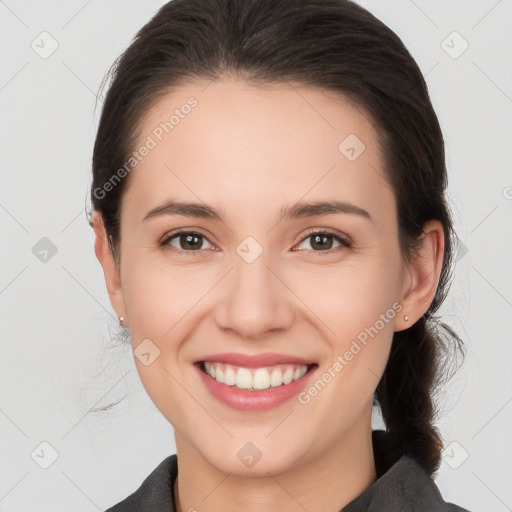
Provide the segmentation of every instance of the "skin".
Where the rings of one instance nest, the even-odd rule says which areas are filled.
[[[422,247],[408,266],[399,251],[396,200],[386,179],[372,120],[341,97],[309,87],[285,84],[257,88],[239,79],[224,76],[212,83],[199,81],[180,86],[152,107],[140,125],[140,143],[192,95],[199,103],[131,172],[121,211],[120,269],[114,264],[99,211],[94,213],[95,252],[102,266],[112,306],[130,330],[133,348],[149,337],[161,353],[148,367],[135,358],[140,378],[151,399],[174,428],[179,465],[178,491],[181,511],[193,507],[201,512],[269,510],[322,512],[339,510],[376,481],[371,435],[371,407],[373,395],[388,360],[393,333],[409,327],[428,310],[439,282],[444,244],[442,225],[436,220],[425,223]],[[217,401],[204,386],[191,362],[203,355],[224,352],[255,354],[266,352],[297,355],[318,362],[317,376],[326,371],[365,327],[372,326],[395,302],[402,307],[324,389],[305,406],[293,398],[266,412],[239,412]],[[280,209],[297,201],[344,200],[368,211],[373,221],[345,213],[278,221]],[[180,216],[164,216],[141,222],[146,213],[170,198],[207,203],[220,211],[224,221]],[[367,148],[355,161],[349,161],[337,148],[348,134],[356,134]],[[353,247],[345,248],[332,238],[327,238],[327,250],[315,244],[309,232],[336,231],[352,240]],[[168,234],[181,230],[200,231],[196,254],[178,236],[164,248],[158,245]],[[252,236],[264,250],[250,265],[235,250],[247,236]],[[241,463],[236,454],[250,440],[262,453],[261,459],[250,468]]]

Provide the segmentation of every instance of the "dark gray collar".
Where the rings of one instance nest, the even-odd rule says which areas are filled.
[[[438,512],[461,511],[464,509],[456,508],[444,502],[437,487],[427,472],[413,459],[407,456],[403,456],[359,496],[343,508],[341,512],[408,512],[427,511]]]

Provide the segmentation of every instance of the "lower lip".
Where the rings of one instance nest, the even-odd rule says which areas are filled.
[[[312,367],[300,378],[288,384],[269,388],[265,390],[252,391],[239,389],[235,386],[230,386],[217,381],[203,371],[199,365],[194,365],[199,373],[201,378],[206,386],[213,396],[226,405],[232,408],[243,411],[263,411],[271,409],[277,406],[296,395],[303,389],[308,382],[318,366]]]

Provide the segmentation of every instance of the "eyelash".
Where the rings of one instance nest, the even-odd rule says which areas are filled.
[[[351,248],[353,244],[349,239],[342,236],[337,232],[328,230],[323,230],[321,231],[312,231],[305,235],[299,242],[300,244],[314,235],[326,235],[331,236],[341,245],[336,248],[323,251],[318,251],[310,250],[310,251],[319,255],[335,253],[344,248]],[[172,233],[164,238],[159,244],[163,249],[180,254],[199,255],[203,250],[196,250],[190,251],[178,250],[168,245],[171,240],[182,235],[193,235],[202,237],[210,243],[212,243],[204,234],[194,231],[181,231],[174,233]]]

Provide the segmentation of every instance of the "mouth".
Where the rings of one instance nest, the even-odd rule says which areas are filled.
[[[226,385],[234,389],[256,392],[263,392],[272,388],[283,388],[301,379],[307,374],[311,372],[318,367],[318,363],[303,364],[289,363],[285,363],[267,366],[249,368],[220,362],[208,361],[198,361],[195,364],[203,373],[218,383]]]

